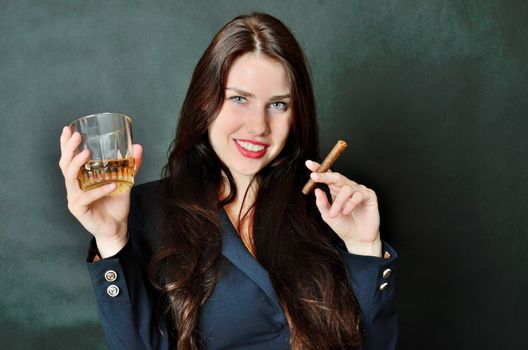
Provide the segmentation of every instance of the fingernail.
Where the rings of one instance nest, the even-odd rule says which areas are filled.
[[[112,182],[112,183],[105,185],[105,188],[109,190],[112,189],[116,188],[115,187],[115,183]]]
[[[318,174],[313,172],[313,173],[310,174],[311,178],[315,180],[317,180],[319,176]]]

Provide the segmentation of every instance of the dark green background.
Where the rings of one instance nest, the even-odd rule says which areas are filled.
[[[528,349],[528,305],[527,210],[528,54],[528,4],[524,1],[403,1],[154,1],[63,1],[0,1],[0,143],[2,153],[0,191],[0,266],[0,347],[4,349],[86,349],[105,348],[96,312],[95,299],[84,263],[89,237],[67,210],[64,185],[58,165],[60,155],[59,138],[62,126],[78,116],[105,111],[123,112],[133,117],[135,141],[144,145],[144,163],[136,182],[141,183],[158,179],[175,127],[179,108],[197,60],[216,31],[232,17],[255,10],[268,12],[282,19],[296,35],[309,58],[317,98],[323,153],[340,137],[350,144],[335,168],[378,192],[382,216],[382,235],[400,252],[397,306],[401,323],[401,349]]]

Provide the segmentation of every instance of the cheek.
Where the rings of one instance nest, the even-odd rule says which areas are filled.
[[[208,131],[210,140],[211,139],[218,139],[230,131],[229,123],[229,120],[224,117],[225,116],[219,115],[213,122],[210,126]]]
[[[277,120],[273,127],[276,138],[281,144],[284,144],[292,128],[292,126],[293,122],[291,117],[286,118],[281,120]]]
[[[224,106],[215,121],[217,122],[217,128],[223,132],[232,132],[240,128],[242,123],[244,119],[240,112],[239,107],[237,110],[237,106],[232,106],[228,104]]]
[[[222,119],[216,118],[209,127],[208,132],[209,141],[214,149],[217,150],[224,142],[224,141],[227,131],[223,122],[222,123]]]

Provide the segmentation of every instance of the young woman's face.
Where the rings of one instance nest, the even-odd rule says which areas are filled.
[[[218,115],[208,129],[210,143],[218,156],[229,169],[235,178],[246,177],[252,177],[273,160],[280,152],[284,146],[290,131],[293,117],[291,107],[290,86],[286,72],[282,64],[266,56],[253,53],[248,53],[235,60],[228,74],[225,90],[225,99]]]

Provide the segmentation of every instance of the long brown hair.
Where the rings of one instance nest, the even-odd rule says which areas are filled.
[[[163,199],[162,243],[151,262],[151,280],[159,289],[165,306],[170,344],[179,349],[198,349],[203,347],[198,330],[200,309],[212,292],[219,276],[219,259],[221,255],[222,235],[219,226],[219,210],[236,198],[237,189],[229,170],[219,159],[208,141],[207,130],[223,105],[225,84],[230,67],[237,58],[248,52],[259,52],[283,64],[290,80],[294,122],[286,144],[278,156],[255,176],[259,188],[253,206],[253,237],[256,259],[268,272],[290,327],[292,348],[297,349],[320,349],[358,347],[362,344],[362,331],[359,306],[348,281],[346,270],[336,248],[339,239],[322,220],[311,196],[304,196],[300,191],[309,174],[304,164],[305,159],[318,159],[318,130],[313,92],[305,58],[297,41],[283,23],[270,15],[255,13],[251,15],[237,17],[228,23],[217,33],[196,66],[180,114],[176,136],[170,147],[169,161],[163,170]],[[220,201],[219,196],[224,181],[222,173],[228,177],[230,194]]]

